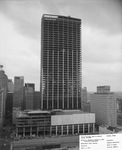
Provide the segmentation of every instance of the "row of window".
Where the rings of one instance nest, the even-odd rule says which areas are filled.
[[[50,126],[52,127],[48,126],[42,126],[37,128],[33,128],[33,127],[29,129],[30,128],[18,128],[18,133],[27,132],[35,132],[37,134],[41,133],[43,135],[51,135],[49,134],[54,135],[68,135],[66,134],[70,135],[79,133],[83,134],[86,133],[92,133],[94,132],[94,128],[92,123],[90,124],[81,124],[77,125],[79,124],[74,125],[70,125],[56,126]]]

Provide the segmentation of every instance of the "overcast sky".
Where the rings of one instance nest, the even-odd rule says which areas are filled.
[[[25,83],[35,83],[36,90],[39,90],[40,82],[40,52],[41,22],[41,18],[43,14],[53,14],[70,16],[82,19],[82,87],[86,86],[88,91],[96,91],[96,86],[105,85],[110,85],[112,91],[122,91],[122,0],[0,0],[0,65],[4,66],[5,73],[8,75],[8,78],[14,79],[14,76],[24,76],[25,80]]]

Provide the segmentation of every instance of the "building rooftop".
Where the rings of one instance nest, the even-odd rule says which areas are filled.
[[[50,113],[50,111],[37,110],[31,110],[33,111],[29,111],[28,114],[38,114],[41,113],[39,114],[44,113]]]
[[[81,111],[82,110],[65,110],[59,109],[56,109],[52,110],[49,111],[47,110],[48,111],[44,110],[30,110],[18,111],[17,116],[17,118],[22,117],[29,117],[27,116],[34,114],[32,115],[36,114],[34,115],[39,114],[47,114],[56,115],[60,115],[75,114],[89,114],[89,113]]]
[[[81,21],[81,19],[68,16],[57,15],[47,14],[43,14],[42,18],[47,18],[58,19],[56,18],[61,19],[69,19],[79,21]]]

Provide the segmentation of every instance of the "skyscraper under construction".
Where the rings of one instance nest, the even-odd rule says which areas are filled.
[[[81,108],[81,19],[73,18],[69,16],[68,17],[55,15],[44,14],[42,17],[41,28],[41,82],[40,86],[41,94],[41,109],[47,110],[54,109],[76,109]]]

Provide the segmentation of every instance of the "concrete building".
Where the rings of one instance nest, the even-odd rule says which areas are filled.
[[[116,127],[117,125],[117,117],[116,100],[116,94],[112,93],[110,90],[110,86],[101,86],[97,87],[97,93],[91,94],[91,112],[95,113],[96,117],[96,124],[101,125],[106,125]]]
[[[24,99],[25,103],[25,109],[32,109],[33,111],[34,107],[34,96],[35,88],[35,84],[30,83],[26,83],[25,86],[25,93],[24,91],[25,95],[25,101]]]
[[[6,88],[7,91],[8,82],[8,78],[7,75],[6,75],[4,70],[2,70],[3,66],[1,64],[0,67],[0,88]]]
[[[8,91],[6,92],[13,93],[14,91],[14,85],[12,81],[12,79],[8,79]]]
[[[41,28],[41,77],[40,81],[41,81],[40,87],[41,95],[41,109],[47,110],[56,109],[77,109],[82,107],[81,104],[81,94],[82,90],[81,83],[81,19],[74,18],[69,16],[68,17],[64,16],[52,15],[47,14],[49,15],[44,14],[42,17]]]
[[[22,76],[18,77],[15,77],[14,80],[14,87],[13,102],[13,107],[17,107],[15,108],[19,107],[23,110],[24,105],[23,107],[24,103],[24,77]]]
[[[34,110],[40,109],[41,107],[41,96],[40,91],[35,91],[34,94]]]
[[[3,89],[0,89],[0,127],[2,127],[4,122],[3,111],[3,107],[4,97],[4,93]]]
[[[105,93],[103,94],[107,93],[110,93],[110,86],[98,86],[97,89],[97,93]]]
[[[9,92],[7,93],[6,104],[6,120],[10,121],[8,122],[5,123],[7,124],[12,124],[12,118],[13,104],[13,93]]]
[[[21,136],[23,137],[28,136],[59,136],[63,135],[65,136],[69,135],[82,134],[89,134],[94,133],[95,118],[95,114],[93,113],[83,113],[82,111],[78,110],[62,110],[44,111],[40,110],[34,111],[30,111],[25,110],[27,111],[19,112],[16,118],[16,137]]]
[[[1,117],[0,115],[1,121],[0,125],[1,124],[2,126],[4,124],[6,109],[6,101],[7,93],[8,79],[7,75],[6,75],[4,70],[2,70],[3,66],[1,64],[0,67],[0,96],[1,94],[0,99],[0,108],[1,106],[0,111]]]
[[[117,96],[116,102],[117,104],[117,124],[118,126],[122,126],[122,96]]]
[[[0,91],[0,126],[3,126],[4,125],[5,117],[6,110],[5,112],[5,110],[6,106],[5,108],[6,96],[6,88],[1,88]]]
[[[89,101],[86,100],[88,100],[87,93],[87,88],[85,87],[83,88],[82,89],[82,110],[85,112],[91,112],[91,105]]]
[[[82,101],[83,103],[87,103],[87,88],[85,87],[83,88],[82,89]]]

